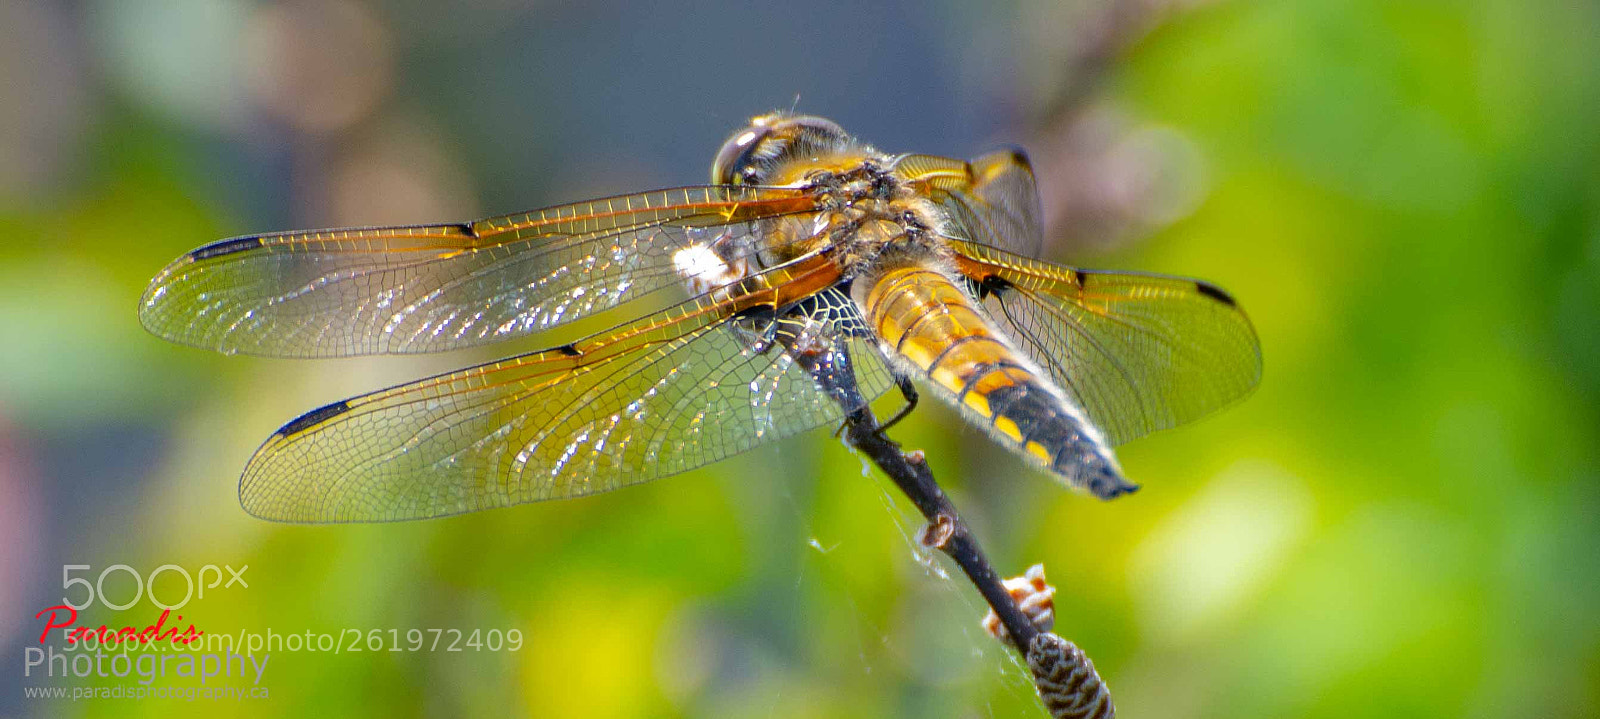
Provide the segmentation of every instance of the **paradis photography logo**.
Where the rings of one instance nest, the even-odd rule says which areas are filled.
[[[239,654],[230,650],[225,653],[171,654],[142,653],[136,657],[126,652],[58,652],[53,645],[45,647],[26,647],[24,651],[24,677],[126,678],[136,674],[140,685],[148,685],[161,677],[198,678],[202,685],[214,678],[251,678],[255,684],[260,684],[271,654]]]
[[[142,628],[126,626],[116,629],[104,624],[97,628],[77,624],[78,610],[66,605],[57,605],[42,610],[35,615],[35,619],[44,619],[44,626],[39,637],[39,644],[47,644],[52,630],[61,629],[64,633],[64,640],[69,646],[92,638],[97,646],[109,648],[129,642],[138,642],[144,644],[167,642],[176,645],[188,645],[205,634],[191,623],[181,633],[177,626],[166,626],[172,610],[164,609],[155,622]],[[178,614],[175,621],[181,621],[183,616]]]
[[[93,583],[86,577],[73,574],[93,570],[92,565],[63,565],[62,590],[67,595],[81,588],[83,600],[75,603],[70,596],[63,596],[60,604],[47,607],[35,614],[35,619],[45,621],[39,642],[44,644],[52,630],[61,629],[67,645],[76,644],[92,635],[98,646],[116,645],[131,641],[143,643],[160,642],[188,644],[205,633],[191,624],[185,629],[167,625],[169,621],[182,621],[182,614],[172,618],[173,612],[182,609],[194,598],[204,599],[207,589],[231,589],[237,584],[246,589],[250,586],[244,577],[248,564],[236,570],[230,565],[205,564],[197,571],[198,580],[186,568],[172,564],[160,565],[146,576],[127,564],[114,564],[102,569]],[[146,599],[161,613],[153,623],[142,626],[129,625],[114,629],[106,623],[96,627],[77,625],[79,611],[97,605],[115,611],[127,611]],[[156,580],[164,574],[181,577],[185,589],[182,598],[172,603],[163,602],[156,594]],[[121,603],[111,600],[106,591],[106,580],[120,574],[128,575],[132,580],[131,596]],[[230,577],[223,583],[224,568]]]
[[[230,646],[226,654],[204,652],[206,632],[177,612],[193,599],[204,599],[207,590],[247,590],[246,565],[236,570],[231,565],[205,565],[193,574],[178,565],[164,564],[146,575],[126,564],[106,566],[92,582],[87,576],[74,576],[94,569],[89,565],[63,565],[63,603],[46,607],[33,615],[40,627],[37,646],[24,647],[24,677],[124,678],[137,673],[139,684],[148,685],[158,677],[197,677],[201,684],[214,677],[248,677],[246,666],[253,670],[253,681],[259,683],[270,655],[235,654]],[[80,622],[80,611],[97,607],[118,612],[130,611],[148,599],[153,619],[106,623]],[[183,596],[170,604],[157,597],[155,581],[164,574],[182,578]],[[113,581],[112,587],[120,592],[115,600],[107,595],[107,580],[122,574],[132,578],[132,590],[121,590],[127,581]],[[176,579],[164,584],[170,591]]]

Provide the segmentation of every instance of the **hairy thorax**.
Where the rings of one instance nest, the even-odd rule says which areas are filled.
[[[926,257],[945,254],[944,244],[933,239],[942,229],[938,212],[926,197],[914,191],[894,170],[894,159],[866,147],[848,147],[833,155],[799,159],[774,169],[770,180],[779,185],[791,184],[809,188],[824,211],[813,216],[810,227],[795,227],[801,234],[776,242],[793,249],[795,256],[827,248],[849,278],[868,271],[879,259],[903,252]]]
[[[839,266],[843,281],[876,274],[885,264],[899,264],[903,258],[937,266],[947,265],[948,247],[936,239],[943,230],[941,216],[929,199],[917,193],[893,170],[893,159],[866,147],[850,146],[829,155],[800,158],[772,167],[763,184],[803,188],[816,196],[816,212],[762,220],[762,230],[745,233],[721,232],[678,252],[674,265],[694,292],[704,292],[750,276],[819,251]]]

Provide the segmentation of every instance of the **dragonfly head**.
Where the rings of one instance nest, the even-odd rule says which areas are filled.
[[[725,141],[712,164],[711,179],[714,184],[743,185],[771,184],[776,170],[792,159],[814,160],[817,156],[835,154],[840,150],[853,145],[853,140],[838,124],[821,117],[791,114],[780,111],[754,117],[748,126],[736,132]]]

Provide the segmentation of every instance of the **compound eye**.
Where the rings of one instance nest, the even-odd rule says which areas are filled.
[[[711,179],[714,184],[739,184],[748,179],[745,170],[754,151],[758,148],[771,132],[771,128],[765,125],[755,124],[738,132],[725,141],[715,158],[711,170]]]
[[[801,132],[807,132],[813,135],[820,136],[833,140],[845,138],[847,134],[839,125],[825,118],[814,116],[796,116],[785,118],[778,127],[788,130],[788,134],[797,135]]]

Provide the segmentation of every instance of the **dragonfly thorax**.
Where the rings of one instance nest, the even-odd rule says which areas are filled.
[[[720,184],[797,188],[812,196],[814,212],[768,219],[743,230],[724,228],[688,229],[684,246],[673,254],[672,267],[692,294],[705,294],[805,255],[826,250],[847,279],[866,271],[891,246],[902,245],[907,252],[922,248],[932,257],[944,254],[943,248],[929,238],[943,229],[942,215],[895,171],[896,159],[854,139],[828,119],[775,113],[758,117],[726,141],[713,162],[712,179]]]

